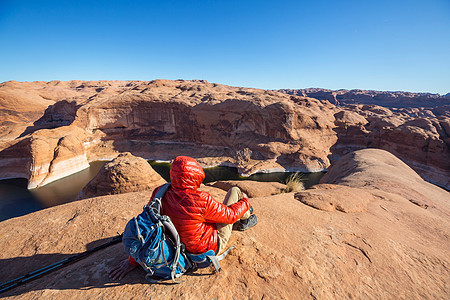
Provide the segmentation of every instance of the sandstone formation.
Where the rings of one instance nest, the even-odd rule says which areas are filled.
[[[281,183],[275,182],[261,182],[246,180],[230,180],[226,181],[217,181],[206,185],[214,187],[227,191],[233,187],[239,187],[241,191],[247,194],[249,198],[261,197],[279,194],[285,191],[286,185]]]
[[[50,105],[54,104],[55,100],[46,99],[30,92],[23,88],[23,83],[16,87],[14,83],[2,83],[0,87],[0,145],[2,149],[4,143],[17,137],[29,126],[31,126],[33,122],[41,117],[45,109]]]
[[[278,91],[283,93],[305,97],[310,97],[322,100],[326,100],[336,105],[360,104],[377,105],[387,107],[395,107],[399,108],[410,107],[433,107],[446,105],[450,105],[450,93],[443,95],[428,93],[417,93],[394,91],[396,92],[386,91],[360,90],[347,90],[343,89],[339,90],[334,90],[315,88],[310,88],[308,89],[282,89]]]
[[[13,140],[18,137],[24,132],[34,127],[33,123],[39,120],[50,105],[56,104],[60,101],[67,101],[71,102],[80,99],[85,99],[93,95],[92,91],[83,90],[80,86],[83,81],[77,81],[63,82],[59,81],[43,82],[26,82],[8,81],[0,84],[0,150],[7,146],[9,141]],[[101,82],[106,86],[109,82]],[[47,128],[55,128],[53,127],[44,127]]]
[[[389,194],[394,194],[399,196],[422,208],[439,210],[444,215],[450,216],[450,193],[431,184],[425,181],[407,165],[389,152],[376,149],[365,149],[350,153],[338,160],[322,178],[320,183],[329,183],[343,185],[351,187],[362,187],[378,197],[385,199],[391,197]]]
[[[60,178],[70,175],[89,167],[86,149],[84,144],[88,135],[87,131],[75,126],[68,126],[51,129],[46,129],[40,130],[31,135],[26,136],[13,145],[0,152],[0,172],[2,178],[29,178],[29,188],[33,188],[41,186]]]
[[[374,105],[351,105],[345,107],[335,115],[336,132],[339,140],[332,148],[333,160],[352,151],[364,148],[376,148],[386,150],[400,158],[421,175],[429,181],[450,190],[450,116],[430,117],[412,117],[401,110],[390,109]]]
[[[313,99],[293,98],[273,92],[253,89],[236,88],[207,83],[157,80],[152,82],[144,82],[126,90],[117,97],[108,97],[108,102],[100,95],[84,105],[79,109],[77,122],[89,130],[98,131],[103,141],[91,151],[99,154],[99,145],[107,149],[110,144],[118,151],[130,151],[144,157],[153,155],[160,159],[170,160],[181,153],[201,159],[203,166],[225,164],[239,167],[242,174],[249,175],[257,171],[292,168],[315,171],[325,169],[328,163],[328,147],[335,142],[331,112],[329,105]]]
[[[379,103],[391,107],[409,105],[413,107],[395,108],[360,104],[335,107],[327,101],[265,90],[233,87],[201,81],[167,80],[148,81],[61,81],[24,83],[8,82],[0,84],[0,111],[6,119],[0,126],[0,178],[21,177],[29,179],[29,188],[40,186],[87,167],[88,161],[112,159],[124,151],[148,159],[170,160],[179,155],[194,156],[204,167],[221,165],[237,167],[242,176],[260,172],[299,171],[319,171],[327,169],[331,162],[351,151],[368,147],[385,149],[399,157],[426,179],[449,189],[450,115],[447,97],[424,94],[352,91],[359,103]],[[382,95],[386,96],[382,102],[376,100]],[[414,102],[421,103],[422,107],[414,107]],[[313,94],[319,98],[334,101],[328,98]]]
[[[40,186],[42,182],[33,165],[36,158],[29,152],[27,139],[32,140],[44,130],[51,130],[54,138],[73,133],[73,127],[79,128],[84,134],[75,133],[75,137],[81,140],[88,160],[111,159],[121,152],[129,152],[147,159],[170,160],[179,155],[188,155],[197,158],[205,166],[225,165],[238,167],[242,175],[249,175],[259,171],[318,171],[326,169],[329,164],[328,157],[330,148],[336,141],[333,120],[333,107],[329,103],[307,98],[290,96],[276,92],[211,84],[206,82],[157,80],[149,82],[123,82],[119,81],[99,82],[38,82],[21,84],[14,82],[3,83],[0,89],[11,90],[22,89],[37,97],[41,95],[53,99],[56,103],[46,108],[41,118],[37,120],[18,137],[5,143],[0,154],[0,159],[5,170],[17,169],[19,163],[5,159],[13,152],[21,165],[13,175],[8,171],[0,171],[0,178],[18,176],[30,179],[30,187]],[[41,156],[45,161],[38,164],[49,165],[55,151],[51,144]],[[46,182],[60,178],[49,174]]]
[[[338,142],[332,147],[333,161],[344,154],[363,148],[376,148],[388,150],[403,160],[424,178],[447,189],[450,189],[450,149],[450,93],[442,96],[438,94],[399,92],[387,92],[360,90],[339,90],[335,91],[323,89],[305,89],[301,90],[280,90],[278,91],[292,95],[322,99],[339,106],[340,110],[335,115],[335,120]]]
[[[110,162],[104,165],[98,173],[80,192],[77,199],[92,198],[90,197],[98,196],[142,191],[147,190],[155,186],[161,185],[167,182],[149,165],[149,164],[145,159],[133,156],[131,153],[122,153]]]
[[[346,298],[369,299],[446,299],[450,293],[448,282],[450,259],[450,208],[449,193],[424,181],[401,161],[384,150],[366,149],[345,156],[333,166],[321,185],[312,190],[250,199],[259,220],[258,225],[245,232],[233,232],[229,244],[237,246],[221,264],[224,271],[213,275],[208,268],[183,277],[184,283],[174,285],[150,284],[144,280],[144,271],[140,269],[133,270],[120,282],[109,279],[106,272],[126,257],[120,245],[111,246],[58,271],[2,294],[5,299],[100,299],[125,299],[136,298],[169,299],[342,299]],[[148,191],[98,197],[53,207],[24,216],[0,222],[0,269],[9,271],[0,273],[0,283],[104,243],[123,229],[128,220],[139,213],[152,192]],[[337,210],[309,204],[318,201],[320,194],[323,202],[332,202]],[[428,206],[417,206],[411,199],[418,203],[428,203]]]

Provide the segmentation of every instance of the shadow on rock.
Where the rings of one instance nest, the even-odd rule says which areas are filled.
[[[53,105],[51,105],[45,110],[44,114],[41,118],[34,122],[32,126],[27,127],[23,133],[18,137],[23,137],[38,130],[43,129],[51,129],[63,126],[67,126],[72,124],[76,117],[77,110],[80,106],[74,101],[70,102],[66,100],[61,101],[57,102]]]
[[[32,291],[49,289],[60,290],[73,289],[88,290],[94,288],[104,288],[127,284],[137,284],[148,283],[145,279],[145,271],[139,268],[135,269],[119,282],[109,278],[108,271],[126,257],[122,249],[121,242],[103,249],[99,250],[72,263],[63,266],[45,274],[35,279],[28,281],[0,294],[0,297],[17,296]],[[68,254],[57,253],[51,254],[37,254],[32,256],[11,258],[7,259],[0,259],[0,268],[2,272],[0,280],[2,284],[27,274],[41,269],[56,263],[81,254],[81,253]],[[111,238],[94,241],[86,245],[86,251],[101,245],[110,242]]]
[[[50,289],[55,290],[67,290],[71,289],[82,290],[89,290],[95,288],[109,288],[122,285],[143,284],[151,284],[145,278],[146,273],[142,268],[138,267],[130,272],[120,281],[110,279],[108,273],[111,269],[127,257],[122,248],[121,242],[99,250],[87,256],[42,275],[18,285],[0,294],[0,298],[7,297],[17,296],[33,291]],[[9,271],[2,274],[0,280],[2,284],[31,273],[36,274],[36,271],[51,265],[82,254],[83,253],[67,254],[58,253],[48,254],[38,254],[26,257],[18,257],[6,259],[0,259],[0,269]],[[111,241],[111,238],[105,238],[87,244],[86,249],[87,251]],[[212,274],[210,269],[201,269],[194,273],[190,272],[186,273],[185,276],[208,276]],[[170,280],[155,283],[159,285],[173,285],[174,283]],[[1,286],[2,289],[10,285]]]

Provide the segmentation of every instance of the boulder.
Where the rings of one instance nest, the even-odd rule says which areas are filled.
[[[96,196],[134,192],[147,190],[155,186],[161,185],[167,182],[150,166],[150,165],[145,159],[134,156],[130,153],[122,153],[113,160],[102,167],[98,173],[80,192],[77,199],[91,198]]]

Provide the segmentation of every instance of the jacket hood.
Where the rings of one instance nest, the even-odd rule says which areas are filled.
[[[174,188],[183,189],[192,189],[196,190],[201,184],[205,177],[205,173],[199,163],[194,159],[190,157],[184,156],[178,156],[171,164],[170,174],[171,184]]]

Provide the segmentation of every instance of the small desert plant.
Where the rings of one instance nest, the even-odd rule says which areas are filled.
[[[287,179],[285,185],[286,183],[286,187],[284,191],[285,193],[296,192],[300,191],[305,189],[303,182],[302,176],[301,174],[297,172],[290,175]]]

